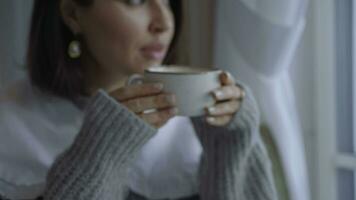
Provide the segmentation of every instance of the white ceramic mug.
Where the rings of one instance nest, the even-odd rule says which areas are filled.
[[[183,66],[156,66],[145,70],[143,79],[139,80],[145,83],[156,83],[158,82],[163,83],[164,87],[163,91],[166,92],[175,94],[177,99],[177,106],[179,111],[178,115],[185,116],[200,116],[205,114],[205,107],[209,107],[214,105],[215,101],[211,93],[214,90],[221,87],[219,76],[222,71],[220,70],[212,70],[200,68],[194,68]],[[134,77],[131,82],[137,81]]]

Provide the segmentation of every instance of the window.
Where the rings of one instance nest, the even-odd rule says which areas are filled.
[[[341,1],[335,1],[335,18],[336,32],[335,36],[336,46],[336,83],[337,122],[336,125],[337,131],[336,135],[337,147],[337,157],[336,161],[337,167],[337,193],[338,199],[349,200],[355,200],[355,179],[354,174],[355,166],[352,166],[355,161],[354,153],[355,151],[355,135],[355,127],[356,101],[356,86],[356,62],[355,64],[356,53],[354,56],[354,46],[352,41],[356,40],[356,35],[354,30],[356,26],[353,13],[356,13],[352,0],[345,0]]]
[[[355,176],[356,166],[356,81],[356,4],[351,0],[315,0],[313,5],[315,13],[316,35],[316,84],[315,88],[316,98],[316,114],[315,118],[317,125],[317,163],[315,164],[316,194],[318,200],[355,200],[356,182]]]

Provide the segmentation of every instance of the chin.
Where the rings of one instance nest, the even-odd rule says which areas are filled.
[[[133,70],[130,70],[130,74],[143,74],[146,68],[147,69],[151,66],[149,65],[139,65],[141,66],[137,66],[130,68]]]

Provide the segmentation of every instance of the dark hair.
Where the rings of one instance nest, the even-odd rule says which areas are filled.
[[[32,85],[47,93],[61,97],[72,99],[82,95],[86,95],[86,87],[84,83],[83,69],[80,63],[79,59],[70,59],[67,54],[68,43],[74,39],[74,35],[64,23],[61,17],[59,8],[60,0],[35,0],[31,23],[31,27],[29,37],[29,43],[27,53],[27,66],[29,70],[29,75]],[[177,40],[180,34],[182,25],[182,6],[181,0],[171,0],[171,5],[175,18],[176,30],[170,47],[167,55],[164,61],[165,65],[174,63],[176,55],[174,50],[177,44]],[[82,6],[91,6],[94,0],[72,0]]]

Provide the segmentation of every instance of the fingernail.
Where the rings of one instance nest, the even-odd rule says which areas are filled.
[[[214,91],[214,95],[215,95],[217,99],[221,99],[223,96],[224,95],[222,91],[218,90],[216,91]]]
[[[213,117],[207,117],[207,121],[210,123],[214,123],[215,122],[215,118]]]
[[[216,109],[215,107],[209,107],[208,110],[209,114],[211,114],[215,113]]]
[[[226,71],[226,75],[228,79],[233,79],[234,78],[231,73],[227,72]]]

